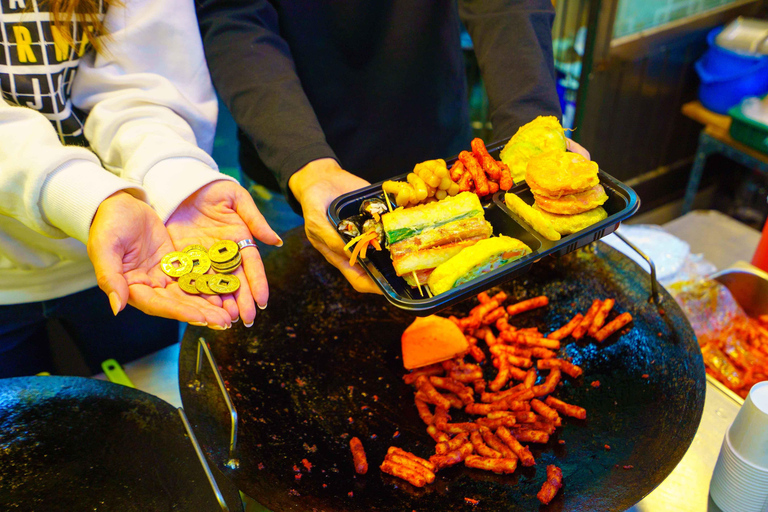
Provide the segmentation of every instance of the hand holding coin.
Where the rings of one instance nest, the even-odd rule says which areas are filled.
[[[281,246],[282,241],[266,222],[246,190],[236,183],[221,179],[200,189],[181,204],[166,222],[166,226],[176,248],[180,250],[191,245],[198,245],[211,249],[218,242],[228,242],[237,247],[235,242],[248,239],[257,239],[269,245]],[[268,286],[261,258],[256,247],[249,246],[236,253],[240,260],[236,266],[231,252],[220,246],[219,256],[209,254],[213,271],[222,274],[227,272],[227,267],[234,267],[229,275],[236,277],[241,286],[231,295],[203,295],[215,304],[223,299],[222,304],[234,320],[239,315],[247,326],[252,324],[256,315],[255,302],[262,309],[267,305],[269,294]],[[206,273],[194,271],[202,275]]]
[[[170,235],[161,220],[150,206],[125,192],[117,192],[102,202],[98,209],[91,226],[87,247],[89,256],[94,266],[99,286],[109,297],[112,310],[116,314],[129,304],[146,313],[218,329],[225,329],[231,325],[231,319],[227,311],[212,304],[203,298],[184,293],[172,279],[160,270],[161,260],[165,254],[174,250]]]

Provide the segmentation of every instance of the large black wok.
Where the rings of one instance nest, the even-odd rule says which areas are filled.
[[[26,512],[120,511],[125,512],[221,512],[221,508],[187,434],[180,415],[174,407],[160,399],[132,388],[93,379],[51,376],[0,379],[0,510]],[[242,504],[236,487],[216,470],[212,471],[218,475],[218,486],[230,511],[242,511]]]
[[[562,351],[586,371],[579,380],[568,379],[555,395],[588,409],[587,421],[568,420],[548,444],[534,451],[538,465],[504,476],[458,466],[440,472],[435,483],[419,490],[381,473],[378,467],[391,444],[427,457],[434,452],[434,444],[414,409],[412,388],[403,384],[399,335],[415,317],[388,305],[382,297],[357,294],[308,243],[299,229],[286,236],[284,247],[264,255],[271,291],[269,306],[250,329],[239,326],[223,333],[190,327],[182,342],[179,377],[182,400],[199,440],[216,465],[246,493],[274,511],[340,511],[539,510],[535,495],[545,478],[545,465],[554,463],[563,469],[565,486],[546,510],[620,511],[634,505],[658,485],[676,466],[694,437],[703,409],[706,373],[694,334],[674,301],[663,291],[661,306],[648,303],[650,279],[633,261],[601,242],[558,259],[543,259],[527,274],[501,287],[517,300],[544,294],[550,298],[550,306],[515,317],[512,325],[554,329],[567,321],[577,311],[585,312],[594,298],[615,297],[617,311],[630,311],[635,318],[629,333],[613,336],[598,346],[588,340],[567,343]],[[197,385],[196,360],[200,336],[208,342],[238,413],[237,469],[225,466],[229,459],[230,419],[209,367],[204,367]],[[371,468],[366,476],[355,475],[348,445],[349,435],[362,439]],[[467,312],[476,302],[472,299],[442,314]]]

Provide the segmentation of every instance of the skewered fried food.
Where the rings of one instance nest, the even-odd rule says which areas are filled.
[[[382,189],[385,194],[394,194],[396,206],[413,206],[434,198],[440,200],[450,196],[454,196],[459,193],[459,186],[451,179],[445,160],[439,159],[422,162],[416,165],[413,171],[407,175],[405,182],[389,180],[382,183]]]
[[[472,152],[476,159],[479,163],[490,179],[498,182],[501,177],[501,173],[502,169],[499,164],[489,154],[485,145],[481,139],[476,138],[471,141]]]
[[[459,155],[459,159],[470,174],[474,183],[477,195],[482,197],[489,194],[489,188],[488,179],[484,171],[473,154],[467,151],[462,151]]]

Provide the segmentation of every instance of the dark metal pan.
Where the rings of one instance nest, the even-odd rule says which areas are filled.
[[[220,494],[218,498],[191,443],[179,412],[167,402],[132,388],[93,379],[51,376],[0,379],[0,510],[26,512],[116,511],[135,512],[219,512],[223,510],[218,500],[223,498],[230,511],[242,511],[242,504],[237,488],[214,468]]]
[[[284,247],[264,254],[271,290],[270,304],[250,329],[239,327],[223,332],[190,327],[182,342],[179,373],[181,397],[194,429],[209,458],[247,494],[274,511],[427,511],[446,510],[521,511],[540,510],[535,495],[544,481],[546,464],[556,464],[564,471],[565,487],[545,510],[622,511],[641,500],[673,470],[692,441],[702,413],[705,389],[705,371],[695,336],[674,300],[662,290],[660,305],[649,303],[649,276],[630,259],[601,242],[558,258],[544,258],[523,276],[502,286],[516,300],[544,294],[551,298],[550,306],[514,317],[513,325],[555,329],[577,312],[586,311],[594,298],[616,298],[616,309],[633,313],[632,330],[612,336],[599,346],[586,340],[566,344],[562,350],[586,371],[578,380],[567,379],[556,395],[588,409],[587,421],[568,420],[548,444],[534,451],[538,465],[503,476],[458,466],[440,472],[434,484],[419,490],[381,473],[378,468],[388,447],[394,445],[423,456],[434,454],[434,444],[414,409],[412,388],[403,384],[399,336],[415,316],[387,304],[383,297],[360,295],[308,243],[301,230],[286,235]],[[231,420],[208,366],[197,374],[198,338],[206,338],[239,416],[235,455],[240,465],[228,467]],[[348,444],[350,435],[362,439],[371,468],[366,476],[355,475]],[[443,314],[467,312],[475,303],[468,300]],[[589,384],[600,380],[599,389]]]

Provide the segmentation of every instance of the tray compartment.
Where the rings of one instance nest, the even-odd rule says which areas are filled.
[[[547,255],[561,256],[591,243],[616,230],[622,221],[639,210],[639,200],[634,191],[601,170],[598,176],[609,198],[603,206],[609,214],[607,218],[579,232],[564,237],[558,241],[547,240],[509,210],[504,202],[504,192],[500,191],[493,196],[482,199],[486,219],[492,224],[494,235],[504,235],[519,239],[531,248],[531,254],[483,276],[437,296],[420,295],[417,287],[413,289],[401,278],[396,276],[388,250],[368,251],[367,258],[360,261],[363,267],[381,289],[388,301],[397,307],[421,316],[429,315],[474,295],[479,292],[528,272],[535,261]],[[359,207],[363,200],[375,197],[382,197],[381,182],[341,196],[332,202],[328,211],[329,220],[335,225],[342,219],[359,213]],[[527,184],[522,182],[510,190],[519,195],[527,204],[533,204],[533,197]],[[505,142],[488,145],[488,152],[496,159]],[[398,181],[404,181],[407,173],[391,178]],[[447,160],[449,168],[457,158]]]

